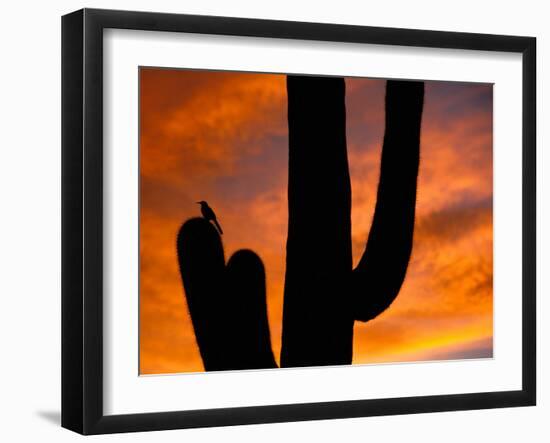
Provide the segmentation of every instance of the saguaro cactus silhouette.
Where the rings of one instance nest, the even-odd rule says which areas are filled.
[[[204,366],[206,371],[269,368],[277,366],[272,352],[266,308],[265,273],[262,260],[251,250],[240,250],[234,253],[226,266],[223,248],[219,233],[209,221],[203,218],[193,218],[184,223],[179,232],[177,240],[178,258],[189,310]]]
[[[367,321],[376,317],[390,305],[397,295],[403,282],[412,249],[424,84],[410,81],[388,81],[386,89],[386,124],[375,212],[365,251],[356,269],[352,271],[351,226],[351,190],[346,141],[345,81],[341,78],[302,76],[287,76],[289,155],[287,262],[285,280],[281,361],[282,367],[348,364],[352,361],[353,327],[355,321]],[[265,271],[260,258],[252,251],[244,250],[234,253],[226,267],[220,235],[205,219],[191,219],[181,227],[177,242],[180,269],[197,340],[206,370],[270,368],[276,367],[271,348],[265,302]]]

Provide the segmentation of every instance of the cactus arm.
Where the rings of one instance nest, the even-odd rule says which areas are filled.
[[[267,315],[265,270],[261,258],[251,250],[239,250],[233,254],[227,265],[226,274],[227,297],[232,301],[231,310],[227,314],[233,316],[231,332],[233,352],[231,356],[232,364],[231,369],[261,369],[277,367],[272,350],[269,326]]]
[[[197,342],[204,366],[207,371],[224,369],[227,360],[229,356],[226,336],[225,301],[223,297],[223,282],[225,270],[225,263],[223,247],[218,233],[213,225],[203,218],[194,218],[185,222],[179,232],[177,239],[177,246],[180,269],[188,306]]]
[[[396,297],[403,283],[412,250],[419,157],[421,120],[423,107],[424,83],[408,81],[388,81],[386,96],[386,125],[382,153],[381,168],[375,212],[365,251],[352,277],[353,311],[356,320],[367,321],[374,318],[386,309]]]
[[[346,146],[345,82],[343,78],[300,76],[289,75],[287,79],[289,146],[288,206],[289,214],[283,319],[281,366],[288,367],[351,363],[353,320],[350,315],[347,302],[348,292],[343,290],[342,283],[348,279],[351,272],[351,189]]]

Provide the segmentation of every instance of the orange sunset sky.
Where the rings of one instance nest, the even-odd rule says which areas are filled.
[[[203,371],[177,264],[176,243],[177,230],[185,220],[200,215],[197,200],[206,200],[213,207],[224,230],[223,241],[227,257],[240,248],[252,249],[262,257],[266,268],[268,313],[274,353],[278,361],[280,351],[287,223],[287,193],[288,145],[286,78],[282,75],[140,68],[140,373],[149,374]],[[356,322],[353,364],[365,363],[491,357],[493,332],[492,113],[492,85],[427,81],[421,138],[420,165],[413,252],[404,284],[397,299],[382,315],[368,323]],[[353,257],[356,265],[365,247],[375,203],[384,125],[384,80],[346,78],[346,98],[348,155],[352,184]]]

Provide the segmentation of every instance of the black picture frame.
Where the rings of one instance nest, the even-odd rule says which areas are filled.
[[[536,405],[536,85],[536,38],[525,37],[401,29],[173,14],[83,9],[64,16],[62,20],[62,426],[82,434],[94,434],[296,421],[524,406]],[[522,125],[523,180],[522,335],[522,389],[517,391],[491,392],[314,403],[118,415],[103,415],[103,339],[102,335],[103,311],[102,289],[103,277],[103,144],[103,30],[107,28],[292,39],[332,42],[344,42],[521,53],[523,70]]]

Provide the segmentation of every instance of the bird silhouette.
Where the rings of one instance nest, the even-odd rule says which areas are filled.
[[[206,201],[198,201],[200,202],[196,202],[196,203],[201,205],[201,213],[204,218],[209,221],[213,222],[218,231],[219,231],[220,235],[223,235],[223,231],[220,225],[217,220],[215,212],[211,208]]]

